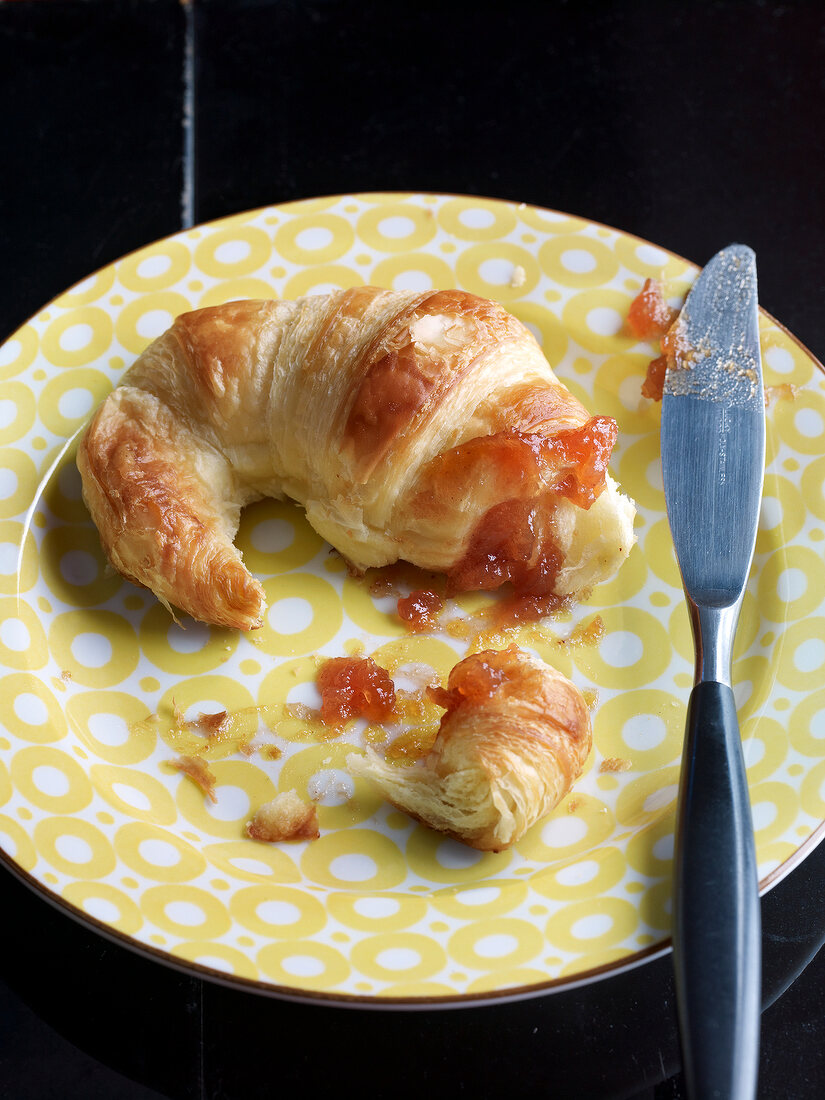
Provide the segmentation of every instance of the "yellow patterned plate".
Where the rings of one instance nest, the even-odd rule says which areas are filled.
[[[0,852],[30,883],[106,934],[202,975],[282,996],[374,1003],[472,1003],[531,995],[633,966],[669,947],[674,802],[692,657],[689,629],[664,511],[658,454],[658,406],[640,398],[640,385],[653,349],[628,335],[623,318],[644,277],[664,275],[675,300],[685,293],[696,268],[639,239],[580,219],[523,205],[442,195],[372,194],[326,198],[259,210],[183,232],[115,262],[55,300],[0,348]],[[182,311],[239,297],[288,297],[366,283],[399,288],[460,287],[499,300],[533,329],[558,374],[591,409],[616,417],[621,432],[611,468],[639,505],[638,544],[616,580],[599,588],[572,619],[552,624],[559,642],[525,628],[520,640],[593,693],[595,748],[585,775],[559,808],[507,853],[481,855],[423,828],[381,802],[362,780],[353,787],[342,766],[349,742],[363,736],[358,726],[338,740],[316,741],[300,720],[281,720],[255,738],[251,756],[231,737],[208,752],[217,783],[216,804],[166,762],[199,743],[172,729],[172,700],[191,717],[202,711],[313,704],[314,655],[340,655],[357,643],[402,674],[423,663],[443,675],[465,650],[452,636],[405,638],[388,600],[347,576],[295,507],[261,503],[245,512],[239,542],[249,564],[263,579],[272,614],[253,637],[173,621],[152,596],[110,573],[80,496],[73,454],[79,428],[136,355]],[[814,358],[770,317],[761,316],[766,381],[771,388],[765,497],[754,567],[740,626],[734,669],[764,888],[791,868],[822,835],[825,815],[825,494],[825,384]],[[290,787],[319,799],[320,839],[276,846],[245,840],[243,827],[255,806]],[[575,644],[574,630],[600,615],[606,631],[600,645]]]

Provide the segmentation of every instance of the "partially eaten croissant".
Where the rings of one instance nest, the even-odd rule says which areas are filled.
[[[429,826],[480,850],[501,851],[516,842],[530,826],[549,813],[569,790],[581,772],[593,742],[588,708],[579,689],[558,671],[513,646],[503,651],[487,651],[469,656],[454,667],[439,700],[447,708],[431,751],[424,761],[410,767],[389,763],[371,748],[365,755],[351,754],[346,760],[351,773],[373,779],[387,800]]]
[[[419,293],[364,287],[294,301],[241,301],[184,314],[144,352],[95,414],[78,450],[83,492],[108,557],[119,571],[198,620],[246,630],[261,624],[265,606],[262,586],[248,571],[233,543],[243,506],[260,497],[290,498],[303,505],[311,526],[359,570],[403,560],[447,575],[451,592],[497,588],[509,580],[520,594],[578,596],[614,574],[632,547],[634,507],[606,472],[617,428],[610,417],[592,417],[558,380],[529,330],[497,304],[457,290]]]

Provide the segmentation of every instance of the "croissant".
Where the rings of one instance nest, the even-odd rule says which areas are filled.
[[[447,708],[431,752],[422,762],[411,766],[390,764],[370,748],[365,755],[350,754],[346,761],[351,774],[372,779],[388,801],[422,822],[480,850],[501,851],[516,842],[528,828],[554,808],[580,774],[593,742],[589,712],[580,690],[560,672],[513,646],[503,651],[487,651],[471,655],[457,664],[450,673],[447,690],[439,699]]]
[[[358,571],[403,560],[447,575],[450,592],[496,588],[510,580],[519,592],[576,596],[615,573],[632,546],[634,508],[606,472],[616,433],[615,420],[591,416],[555,376],[530,331],[496,303],[456,290],[421,293],[363,287],[290,301],[240,301],[183,314],[145,350],[94,414],[77,453],[85,500],[100,533],[103,547],[116,570],[198,620],[245,630],[260,625],[265,608],[263,590],[233,545],[242,507],[259,497],[291,498],[304,506],[308,520]]]

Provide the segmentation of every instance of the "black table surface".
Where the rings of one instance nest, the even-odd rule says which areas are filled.
[[[480,194],[556,208],[629,231],[699,263],[732,239],[752,244],[759,259],[761,304],[821,358],[825,355],[825,110],[825,15],[820,3],[453,3],[381,4],[334,0],[8,0],[0,5],[3,293],[0,297],[0,338],[4,338],[53,296],[113,259],[186,225],[289,199],[358,191],[395,190]],[[513,1004],[437,1011],[391,1012],[290,1003],[216,985],[142,957],[65,916],[6,870],[0,869],[0,1098],[228,1098],[313,1091],[329,1095],[490,1095],[683,1098],[670,955],[594,984]],[[764,1002],[759,1097],[807,1100],[825,1095],[825,845],[821,845],[763,898]]]

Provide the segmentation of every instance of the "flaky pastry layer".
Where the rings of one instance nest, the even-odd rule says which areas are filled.
[[[372,749],[346,757],[350,773],[373,780],[388,801],[427,825],[479,850],[501,851],[510,846],[558,804],[580,774],[593,743],[589,712],[579,688],[556,670],[513,646],[503,651],[487,651],[467,657],[453,668],[448,681],[448,708],[431,751],[424,761],[408,766],[390,763]]]

